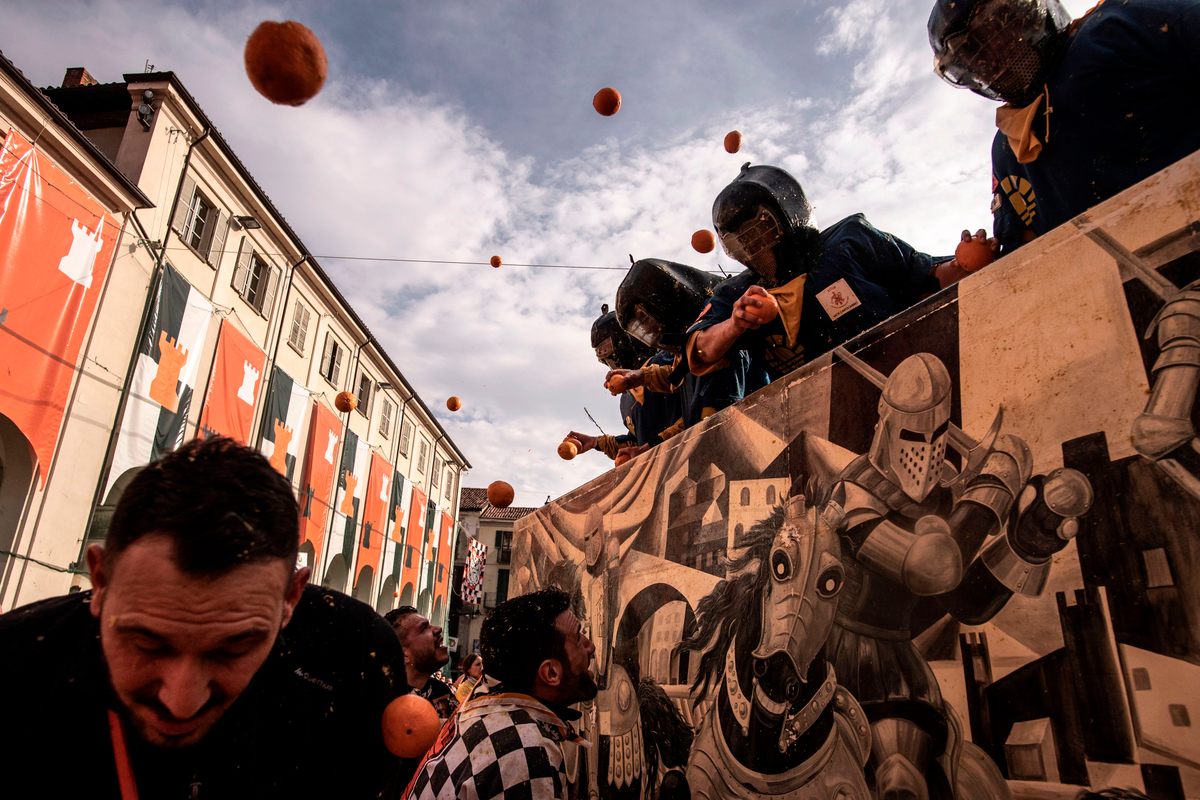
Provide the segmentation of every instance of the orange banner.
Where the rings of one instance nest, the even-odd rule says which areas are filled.
[[[0,384],[0,413],[9,418],[27,437],[37,457],[37,468],[43,485],[55,451],[65,407],[84,338],[92,322],[121,230],[120,224],[105,208],[18,133],[9,129],[0,152],[0,364],[3,368]]]
[[[441,512],[441,529],[438,536],[437,565],[440,569],[435,576],[434,594],[435,598],[433,608],[437,608],[439,601],[445,601],[448,596],[448,588],[450,581],[452,549],[450,543],[453,520],[449,513]]]
[[[360,580],[364,567],[371,567],[373,579],[378,573],[383,544],[386,534],[386,515],[389,501],[394,470],[391,464],[377,453],[372,453],[367,489],[364,501],[365,505],[357,558],[357,575],[355,585]]]
[[[342,423],[335,413],[318,401],[314,401],[304,460],[299,501],[301,512],[301,546],[311,542],[312,557],[308,565],[316,570],[321,561],[323,547],[325,540],[335,472],[340,455]]]
[[[422,544],[424,537],[424,518],[426,513],[427,495],[415,485],[412,489],[409,513],[409,520],[403,554],[405,559],[400,582],[402,587],[409,584],[413,586],[415,591],[420,589],[417,585],[420,572],[420,566],[424,556]],[[408,558],[408,548],[412,548],[411,567]]]
[[[266,354],[227,320],[222,320],[219,340],[208,393],[199,423],[199,433],[203,436],[226,435],[244,444],[249,443],[254,410],[262,385],[262,377]]]

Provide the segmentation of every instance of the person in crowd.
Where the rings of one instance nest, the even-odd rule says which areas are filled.
[[[872,226],[861,213],[853,215],[822,231],[816,227],[810,203],[798,181],[781,167],[746,164],[737,177],[720,192],[713,205],[713,224],[726,252],[749,269],[717,285],[709,302],[687,332],[685,357],[694,376],[715,376],[731,368],[741,369],[738,360],[748,353],[753,370],[764,370],[774,381],[967,274],[952,257],[935,258]]]
[[[414,607],[405,605],[388,612],[383,618],[391,625],[404,650],[404,660],[407,682],[414,693],[429,701],[434,707],[442,720],[448,719],[458,706],[453,688],[440,677],[440,671],[449,661],[449,652],[444,642],[443,629],[434,625]]]
[[[490,694],[473,699],[451,720],[422,764],[406,794],[413,800],[449,800],[464,797],[492,800],[514,797],[548,800],[569,797],[563,742],[583,743],[570,723],[581,715],[569,705],[595,698],[598,688],[590,666],[596,649],[571,609],[571,595],[554,587],[512,598],[497,606],[484,622],[481,632],[481,651],[490,677],[499,681]]]
[[[1200,148],[1200,5],[1192,0],[1125,0],[1101,3],[1075,21],[1058,0],[937,0],[928,22],[929,39],[935,55],[935,72],[949,83],[1003,103],[996,110],[997,131],[992,146],[993,231],[1002,252],[1010,252]]]
[[[455,685],[455,697],[458,704],[464,703],[483,680],[484,661],[479,653],[470,653],[464,659],[461,666],[462,672]]]
[[[718,277],[688,266],[658,259],[643,259],[634,262],[619,288],[617,295],[617,313],[623,329],[638,340],[669,354],[670,364],[663,357],[635,370],[619,369],[609,371],[605,384],[612,393],[641,386],[649,393],[678,394],[682,423],[660,434],[660,438],[666,438],[734,403],[767,383],[767,373],[755,366],[748,354],[740,353],[730,358],[728,369],[702,376],[690,372],[686,345],[688,327],[712,302],[714,288],[721,282]]]
[[[368,799],[398,789],[400,763],[383,745],[381,721],[386,704],[407,691],[401,646],[384,621],[370,607],[331,590],[306,585],[310,569],[297,567],[299,510],[290,484],[260,454],[225,437],[193,441],[142,470],[125,490],[115,509],[105,544],[90,546],[86,554],[92,589],[34,603],[0,616],[0,681],[9,688],[0,742],[6,765],[5,789],[13,797],[63,797],[79,794],[83,775],[88,797],[111,798],[330,796]],[[333,763],[354,763],[354,770],[313,771],[314,754]]]

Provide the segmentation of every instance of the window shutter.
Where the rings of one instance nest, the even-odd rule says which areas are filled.
[[[189,176],[185,176],[173,215],[171,228],[182,237],[191,213],[193,199],[196,192],[196,182]]]
[[[333,384],[337,385],[339,382],[340,372],[343,360],[343,350],[335,341],[334,346],[334,359],[332,367],[332,374],[330,379]]]
[[[311,315],[309,310],[298,301],[297,309],[300,313],[298,315],[301,320],[299,330],[298,347],[303,350],[307,335],[307,329]]]
[[[400,441],[400,452],[407,456],[409,452],[412,429],[411,423],[405,420],[406,421],[402,421]]]
[[[301,331],[301,321],[304,308],[298,300],[294,307],[293,315],[288,337],[288,342],[295,348],[302,349],[303,337]]]
[[[215,221],[209,227],[205,234],[206,241],[203,246],[206,261],[215,268],[219,266],[230,226],[230,218],[228,214],[218,210]]]
[[[267,270],[265,290],[260,293],[258,308],[257,309],[262,317],[268,317],[273,309],[273,304],[279,276],[279,270],[264,263],[263,267]]]
[[[333,340],[331,335],[327,333],[327,337],[323,350],[319,370],[321,374],[327,378],[331,377],[332,371],[332,356]]]
[[[247,238],[243,237],[239,245],[239,252],[231,284],[237,293],[244,298],[246,294],[251,271],[251,261],[253,254],[253,250]]]

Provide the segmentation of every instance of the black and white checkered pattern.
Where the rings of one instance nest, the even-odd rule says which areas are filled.
[[[491,695],[473,700],[461,710],[417,772],[408,794],[409,800],[549,800],[566,797],[567,785],[561,742],[577,739],[575,732],[545,707],[530,697],[510,695]]]

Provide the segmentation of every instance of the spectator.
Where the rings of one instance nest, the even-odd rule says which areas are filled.
[[[737,358],[749,352],[753,370],[765,370],[773,381],[962,277],[965,273],[951,257],[935,258],[917,251],[906,243],[873,227],[862,214],[855,214],[820,232],[815,226],[810,203],[798,181],[779,167],[745,165],[738,177],[720,192],[713,205],[713,224],[727,253],[750,269],[717,285],[710,302],[689,329],[685,355],[694,376],[716,375],[732,366],[739,369]]]
[[[435,676],[449,661],[449,652],[443,640],[443,628],[434,626],[412,606],[402,606],[387,613],[384,617],[392,626],[403,647],[407,681],[413,692],[429,701],[443,721],[452,715],[458,704],[453,689],[443,680]]]
[[[290,485],[261,455],[226,438],[195,440],[144,469],[126,489],[115,510],[105,545],[92,545],[86,553],[93,589],[45,600],[0,616],[0,680],[9,689],[0,744],[6,762],[5,786],[10,797],[64,797],[83,793],[91,797],[376,797],[396,779],[400,762],[383,747],[380,720],[387,702],[406,691],[400,646],[383,621],[369,607],[333,591],[306,585],[310,570],[297,567],[299,511]],[[314,753],[335,763],[355,763],[355,770],[313,771]],[[65,754],[59,769],[38,769],[53,753]]]
[[[1200,148],[1200,5],[1193,0],[1130,0],[1100,4],[1074,22],[1059,0],[937,0],[927,26],[935,57],[935,71],[947,82],[1004,103],[996,111],[997,132],[992,145],[993,230],[1003,252],[1009,252]]]
[[[471,653],[465,657],[462,663],[462,672],[455,686],[455,695],[457,703],[461,704],[469,698],[482,679],[484,664],[481,656],[477,653]]]
[[[597,696],[596,681],[589,667],[596,650],[570,607],[570,595],[554,587],[510,599],[495,608],[481,629],[481,653],[488,666],[488,675],[500,681],[490,694],[477,698],[460,710],[419,769],[407,796],[420,800],[468,797],[488,800],[519,796],[539,800],[568,797],[562,742],[582,742],[569,723],[580,716],[568,706]]]

